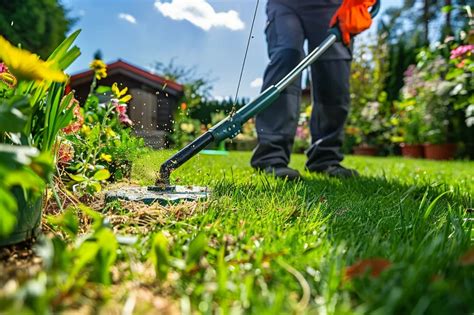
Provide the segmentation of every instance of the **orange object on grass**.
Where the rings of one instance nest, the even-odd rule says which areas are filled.
[[[391,263],[389,260],[382,258],[374,258],[370,259],[362,260],[348,267],[345,272],[345,280],[351,280],[356,277],[365,275],[368,272],[370,272],[370,275],[374,277],[378,277],[384,270],[390,267]]]
[[[369,8],[375,4],[376,0],[344,0],[342,4],[331,19],[330,24],[331,27],[338,24],[340,30],[342,35],[342,39],[345,44],[349,45],[351,41],[351,37],[364,31],[371,26],[372,20]]]
[[[459,262],[462,266],[469,266],[474,265],[474,247],[473,247],[467,251],[464,255],[460,257]]]

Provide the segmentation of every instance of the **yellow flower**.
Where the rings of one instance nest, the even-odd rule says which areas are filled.
[[[108,127],[105,132],[107,137],[115,137],[116,135],[116,133],[109,127]]]
[[[90,134],[91,130],[89,126],[85,124],[84,124],[81,129],[82,133],[84,133],[86,136]]]
[[[400,136],[393,136],[390,138],[391,142],[396,143],[402,143],[404,141],[404,137]]]
[[[114,83],[111,88],[113,93],[120,103],[127,103],[133,97],[130,95],[126,95],[127,91],[128,93],[128,89],[126,86],[124,89],[120,90],[117,83]]]
[[[180,125],[180,129],[185,132],[188,133],[190,133],[194,132],[195,129],[193,124],[191,123],[181,123]]]
[[[112,161],[112,156],[108,154],[103,153],[100,155],[100,159],[101,159],[109,163]]]
[[[40,59],[38,55],[29,52],[29,51],[18,48],[9,43],[5,38],[0,35],[0,59],[7,65],[9,70],[14,76],[20,80],[29,80],[42,81],[42,80],[58,82],[64,82],[67,80],[67,76],[61,71],[54,68],[54,64],[51,62],[46,62]]]
[[[7,72],[2,72],[4,73],[0,73],[0,80],[7,84],[8,86],[12,88],[16,86],[17,82],[16,77],[11,74]]]
[[[99,80],[107,77],[107,67],[105,63],[102,60],[96,59],[90,63],[89,67],[95,72],[95,76],[97,80]]]

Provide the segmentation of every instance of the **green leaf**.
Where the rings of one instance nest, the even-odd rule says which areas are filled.
[[[439,200],[440,199],[445,195],[449,193],[449,191],[446,191],[435,198],[430,204],[426,210],[424,214],[424,218],[425,220],[428,219],[429,216],[434,208],[436,204]]]
[[[68,278],[65,285],[65,289],[71,288],[77,281],[77,276],[84,276],[83,269],[88,265],[93,262],[96,258],[99,248],[96,242],[86,240],[80,244],[78,249],[74,253],[74,257],[73,262],[74,262],[68,273]]]
[[[4,144],[0,144],[0,165],[7,165],[10,169],[22,165],[29,165],[34,157],[37,157],[39,154],[39,150],[33,147],[12,145]]]
[[[110,172],[106,169],[100,169],[102,170],[98,170],[93,176],[94,179],[99,181],[106,180],[111,176]]]
[[[73,207],[69,207],[59,216],[52,216],[47,219],[51,224],[59,226],[62,230],[68,234],[69,236],[74,237],[78,234],[79,230],[79,220],[76,212]]]
[[[3,189],[0,185],[0,236],[6,236],[11,233],[16,223],[16,219],[17,203],[16,199],[10,191]]]
[[[80,51],[78,47],[75,46],[71,48],[71,47],[78,36],[82,30],[79,29],[67,37],[53,52],[48,59],[48,61],[53,61],[57,63],[59,69],[64,70],[80,55]]]
[[[92,275],[93,276],[92,280],[99,283],[105,284],[107,285],[111,283],[110,268],[115,263],[117,255],[117,250],[119,246],[115,236],[110,229],[101,229],[95,232],[93,236],[97,243],[99,248],[97,256],[93,264],[94,271]]]
[[[89,187],[93,189],[92,190],[91,193],[100,192],[102,191],[102,187],[100,183],[96,182],[91,182],[90,184],[89,182]]]
[[[111,87],[107,86],[98,86],[95,91],[96,94],[103,94],[109,92],[111,92]]]
[[[162,281],[165,280],[170,266],[170,261],[168,253],[168,241],[166,237],[160,232],[154,236],[152,245],[151,256],[152,261],[155,267],[156,275],[157,278]]]
[[[69,177],[76,182],[82,182],[86,180],[88,180],[86,179],[88,178],[83,175],[68,174]]]
[[[443,14],[444,13],[448,13],[453,10],[453,7],[450,5],[446,5],[448,6],[443,6],[441,10]]]
[[[186,263],[188,266],[198,263],[201,257],[204,253],[208,242],[206,236],[201,232],[190,242],[189,246],[186,261]]]
[[[19,186],[23,187],[25,189],[30,190],[41,191],[44,187],[44,181],[34,173],[25,169],[21,169],[21,170],[9,172],[5,177],[2,183],[8,187]]]
[[[27,122],[27,118],[22,112],[15,108],[8,108],[0,107],[0,132],[9,132],[16,133],[22,131]]]
[[[78,208],[95,222],[99,222],[99,224],[98,226],[94,226],[94,230],[95,229],[99,228],[97,227],[102,225],[102,223],[101,223],[103,219],[102,215],[98,212],[83,204],[79,204]]]

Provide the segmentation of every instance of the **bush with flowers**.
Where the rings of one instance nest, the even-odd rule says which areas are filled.
[[[202,130],[200,121],[191,117],[189,108],[187,102],[182,102],[174,116],[174,129],[170,135],[170,139],[173,145],[178,148],[181,148],[191,142],[199,135],[206,130]]]
[[[67,180],[71,188],[79,194],[92,194],[101,190],[100,182],[104,180],[119,180],[130,177],[132,160],[144,150],[144,144],[143,139],[136,138],[131,133],[132,122],[127,114],[127,103],[131,98],[126,87],[121,89],[116,82],[111,87],[103,86],[97,86],[98,81],[107,76],[105,64],[100,60],[94,60],[89,66],[95,73],[87,100],[82,108],[77,103],[74,112],[74,121],[70,125],[63,129],[65,135],[60,147],[60,152],[67,152],[59,158],[59,163],[66,172],[69,179]]]
[[[410,66],[405,73],[404,84],[402,91],[402,100],[396,104],[392,123],[395,127],[395,133],[391,140],[396,142],[441,144],[461,141],[465,141],[466,129],[472,128],[473,122],[471,118],[474,104],[474,45],[456,42],[451,38],[447,38],[444,43],[439,43],[432,47],[422,49],[417,56],[417,64]]]
[[[349,151],[348,144],[354,145],[375,147],[389,142],[390,134],[390,126],[387,117],[389,117],[391,104],[387,100],[387,94],[384,90],[384,82],[388,72],[386,59],[388,58],[388,52],[385,34],[379,34],[373,44],[361,44],[357,47],[352,66],[352,71],[350,80],[351,88],[351,108],[345,130],[346,133],[345,150]]]

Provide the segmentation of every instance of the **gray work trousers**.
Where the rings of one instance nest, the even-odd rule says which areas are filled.
[[[312,115],[310,119],[311,145],[307,152],[308,160],[305,166],[311,171],[320,171],[332,165],[339,164],[343,158],[341,150],[344,132],[344,126],[348,113],[350,101],[349,86],[351,51],[341,43],[335,43],[311,68],[313,106]],[[306,39],[310,51],[319,45],[326,36],[330,19],[343,0],[268,0],[267,5],[268,22],[265,30],[270,61],[264,73],[262,91],[279,81],[297,65],[304,56],[303,46]],[[269,166],[286,166],[289,162],[300,112],[301,77],[285,90],[275,103],[256,117],[256,126],[258,137],[258,144],[253,153],[251,161],[252,167],[259,169]]]

